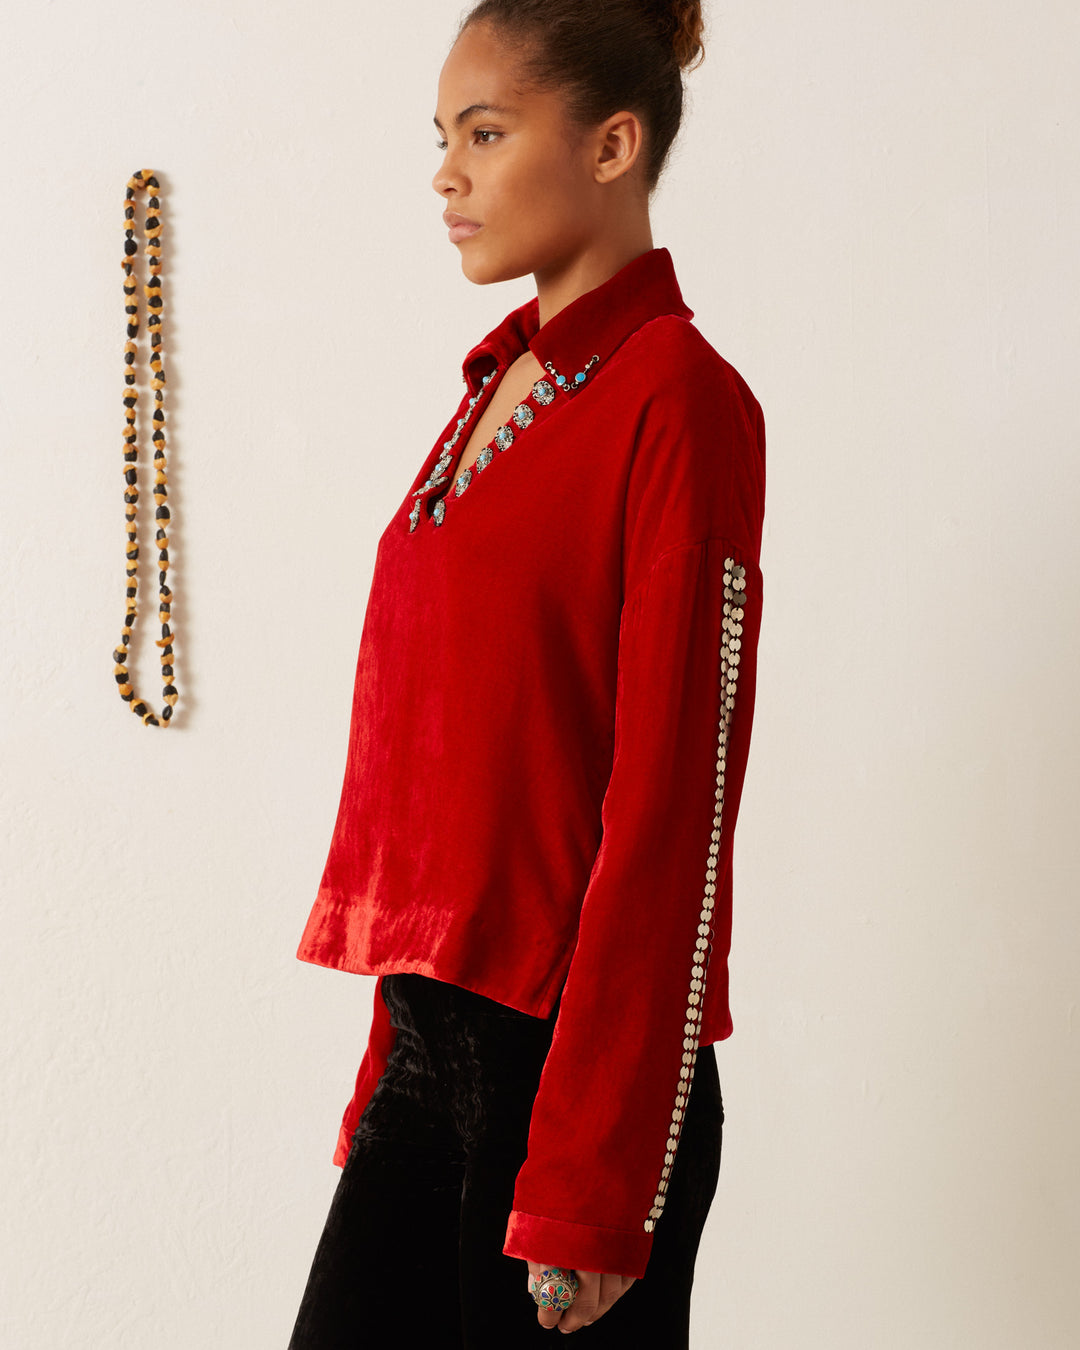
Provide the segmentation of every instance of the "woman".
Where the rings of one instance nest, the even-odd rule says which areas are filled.
[[[440,75],[435,119],[443,156],[434,181],[466,277],[481,285],[534,273],[538,295],[511,313],[464,357],[465,396],[380,539],[360,644],[344,783],[328,861],[297,955],[305,961],[377,976],[370,1037],[334,1156],[343,1169],[294,1328],[291,1350],[352,1346],[519,1347],[583,1328],[594,1346],[686,1348],[695,1255],[718,1179],[723,1113],[713,1043],[731,1034],[726,984],[731,912],[731,843],[750,737],[762,587],[758,562],[765,497],[762,411],[745,383],[690,322],[667,249],[653,247],[648,204],[682,115],[682,71],[700,52],[701,6],[688,0],[581,5],[579,0],[481,0],[465,18]]]

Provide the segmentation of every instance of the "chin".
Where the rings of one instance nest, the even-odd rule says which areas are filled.
[[[467,279],[478,285],[486,285],[514,279],[528,274],[533,270],[528,263],[516,264],[508,260],[488,260],[481,256],[473,257],[462,249],[461,260],[462,270]]]

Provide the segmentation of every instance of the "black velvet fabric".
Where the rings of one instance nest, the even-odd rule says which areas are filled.
[[[501,1252],[518,1169],[525,1158],[532,1104],[559,1007],[546,1019],[535,1018],[465,989],[414,972],[384,976],[382,992],[398,1035],[384,1072],[359,1122],[314,1258],[287,1350],[351,1350],[388,1346],[401,1350],[506,1350],[551,1344],[561,1333],[540,1327],[527,1286],[527,1263]],[[587,1350],[688,1349],[691,1288],[700,1236],[718,1184],[724,1113],[714,1048],[700,1049],[663,1213],[657,1223],[647,1270],[603,1317],[573,1333]],[[596,1053],[603,1054],[604,1035],[597,1032]]]

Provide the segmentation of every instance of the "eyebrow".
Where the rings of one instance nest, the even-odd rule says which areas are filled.
[[[474,103],[457,114],[454,120],[454,128],[460,128],[465,120],[472,114],[476,112],[489,112],[502,115],[511,114],[514,110],[508,107],[497,105],[481,103]],[[433,119],[435,125],[439,131],[445,130],[436,115]]]

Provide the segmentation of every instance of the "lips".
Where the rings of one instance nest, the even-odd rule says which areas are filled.
[[[444,223],[449,227],[449,242],[456,243],[468,238],[477,233],[482,227],[480,223],[472,221],[454,212],[446,211],[443,216]]]

